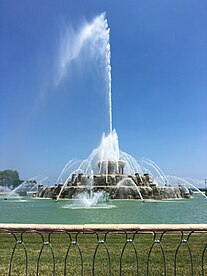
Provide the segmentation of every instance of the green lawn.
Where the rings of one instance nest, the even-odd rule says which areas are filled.
[[[191,259],[193,264],[194,275],[202,275],[202,255],[207,242],[207,234],[192,234],[187,243],[184,242],[179,246],[181,239],[181,234],[164,234],[159,243],[160,235],[155,237],[151,234],[127,234],[129,235],[109,233],[105,238],[105,234],[78,234],[77,237],[74,233],[70,236],[66,234],[51,234],[49,238],[48,233],[42,236],[39,234],[24,233],[22,237],[18,234],[16,239],[24,242],[16,243],[12,234],[0,233],[0,276],[8,275],[11,257],[15,244],[16,246],[12,262],[12,271],[11,275],[26,275],[26,254],[28,259],[28,275],[36,275],[38,259],[39,257],[38,275],[53,275],[53,270],[55,265],[55,271],[57,276],[64,275],[64,265],[66,259],[66,275],[82,275],[81,255],[84,269],[84,275],[92,275],[92,269],[94,269],[94,275],[109,275],[111,269],[111,275],[137,275],[137,258],[138,260],[138,275],[147,275],[147,264],[149,264],[149,275],[164,275],[164,258],[166,265],[166,275],[174,275],[174,263],[176,250],[179,248],[176,259],[176,275],[191,275]],[[207,249],[204,255],[205,264],[205,275],[207,275]],[[122,274],[120,274],[120,263],[122,268]],[[151,253],[148,261],[149,252],[152,247]],[[153,243],[155,238],[159,242]],[[110,266],[109,263],[108,252],[110,256]],[[189,248],[192,255],[190,259]],[[43,247],[43,239],[45,243]],[[98,240],[106,242],[98,242]],[[187,239],[187,236],[182,239]],[[53,252],[54,254],[54,262],[53,259]],[[42,253],[40,254],[42,248]]]

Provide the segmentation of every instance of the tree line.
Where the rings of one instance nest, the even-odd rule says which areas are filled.
[[[20,184],[24,181],[19,178],[19,172],[16,170],[12,170],[8,169],[6,170],[0,171],[0,186],[9,187],[15,188],[16,187],[20,185]]]

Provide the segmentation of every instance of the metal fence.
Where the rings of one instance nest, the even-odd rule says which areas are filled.
[[[150,225],[137,224],[101,225],[38,225],[0,224],[0,275],[65,275],[165,275],[207,275],[207,224],[191,225]]]

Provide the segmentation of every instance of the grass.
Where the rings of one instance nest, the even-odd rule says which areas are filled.
[[[154,243],[154,237],[152,233],[144,234],[129,234],[126,239],[126,234],[118,234],[110,233],[105,236],[104,234],[81,234],[75,235],[61,234],[41,235],[37,233],[33,234],[27,233],[17,235],[17,240],[24,242],[16,244],[15,238],[12,234],[0,233],[0,276],[8,275],[11,257],[14,247],[16,246],[12,262],[12,271],[11,275],[26,275],[26,263],[28,263],[28,275],[37,275],[37,264],[39,258],[38,275],[44,275],[42,276],[53,275],[54,265],[57,276],[64,275],[64,266],[66,261],[66,275],[82,275],[82,263],[84,268],[84,275],[92,275],[92,269],[94,269],[94,275],[103,276],[109,275],[110,268],[112,276],[119,275],[137,275],[137,257],[138,259],[138,269],[139,275],[147,275],[147,271],[152,275],[164,275],[164,259],[166,264],[166,275],[174,275],[176,250],[178,250],[176,261],[176,275],[192,275],[191,270],[191,259],[194,271],[193,275],[202,275],[202,255],[207,242],[207,233],[203,234],[192,234],[187,242],[180,244],[181,238],[181,234],[164,234],[162,238],[160,236],[156,237],[159,242]],[[205,264],[204,269],[204,276],[207,271],[207,248],[204,255]],[[120,272],[120,263],[122,270],[122,274]],[[110,266],[108,255],[110,255]],[[148,271],[146,265],[149,264]],[[101,242],[97,241],[105,241],[105,243]]]

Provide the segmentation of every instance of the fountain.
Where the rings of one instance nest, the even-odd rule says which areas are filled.
[[[189,190],[183,186],[175,187],[169,186],[168,179],[156,164],[150,160],[143,160],[139,163],[134,157],[119,148],[118,134],[113,130],[112,123],[111,70],[110,60],[111,54],[110,50],[109,35],[110,31],[104,13],[95,18],[91,23],[85,24],[81,30],[77,34],[72,42],[68,38],[63,41],[70,41],[70,45],[67,44],[65,48],[71,50],[62,55],[61,68],[57,83],[66,75],[66,71],[72,60],[77,60],[84,47],[88,47],[88,54],[95,55],[97,61],[104,65],[107,96],[108,101],[109,131],[108,135],[103,134],[102,140],[99,146],[93,150],[89,156],[84,160],[79,162],[72,160],[66,164],[58,178],[57,183],[53,186],[39,188],[37,195],[39,197],[48,197],[58,200],[61,198],[72,198],[84,201],[87,206],[94,206],[102,197],[102,193],[107,194],[110,199],[138,199],[142,201],[145,199],[190,198]],[[146,173],[146,166],[153,168],[158,176],[155,178],[148,168]],[[62,182],[63,177],[67,171],[68,177]]]
[[[158,199],[181,198],[190,198],[189,190],[185,186],[181,185],[176,187],[167,185],[169,182],[167,176],[160,172],[157,165],[153,162],[142,161],[140,164],[130,155],[119,149],[118,135],[114,129],[109,135],[103,135],[100,145],[92,151],[88,158],[82,161],[77,166],[77,161],[67,163],[69,164],[68,170],[73,167],[73,163],[76,162],[76,169],[71,171],[69,175],[63,183],[58,183],[54,186],[46,187],[41,188],[36,196],[41,197],[47,197],[59,200],[61,198],[71,198],[80,200],[81,198],[85,202],[87,206],[94,206],[100,199],[103,200],[102,193],[106,193],[110,199],[136,199],[142,201],[145,199]],[[143,165],[143,163],[152,166],[152,168],[156,169],[158,176],[156,181],[148,170],[146,174],[146,169]]]

